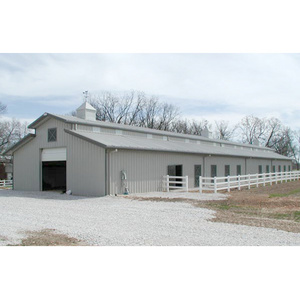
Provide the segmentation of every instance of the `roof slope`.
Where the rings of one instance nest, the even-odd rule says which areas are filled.
[[[264,158],[273,159],[290,160],[290,158],[280,155],[274,152],[265,152],[262,150],[254,151],[246,149],[213,146],[193,143],[188,143],[172,141],[166,141],[158,139],[149,139],[140,137],[124,135],[117,135],[75,130],[66,130],[65,131],[70,134],[98,145],[106,148],[110,148],[140,150],[172,152],[202,154],[228,156],[250,157],[255,158]]]
[[[181,138],[192,139],[202,141],[208,141],[212,143],[216,142],[229,145],[234,145],[241,146],[245,148],[249,147],[250,148],[265,149],[276,152],[272,149],[264,147],[253,145],[245,144],[217,139],[213,139],[201,136],[188,134],[176,133],[173,132],[160,130],[141,127],[130,125],[118,124],[109,122],[99,121],[90,121],[71,116],[53,114],[45,113],[40,117],[28,126],[28,128],[35,129],[48,118],[52,117],[58,119],[67,123],[78,124],[99,127],[115,129],[123,130],[142,133],[148,134],[152,134],[164,136],[177,137]]]

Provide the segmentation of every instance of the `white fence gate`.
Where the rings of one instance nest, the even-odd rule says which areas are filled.
[[[265,173],[261,174],[253,174],[233,176],[221,177],[205,177],[199,176],[199,190],[201,194],[204,191],[214,191],[214,194],[221,190],[227,190],[229,193],[231,189],[237,188],[239,190],[243,187],[248,187],[249,190],[251,186],[256,186],[270,184],[271,185],[274,183],[291,181],[300,180],[300,171],[292,171],[288,172]]]
[[[185,190],[187,193],[188,189],[188,176],[173,176],[165,175],[167,176],[163,176],[163,189],[168,192],[172,189],[178,189]]]
[[[9,188],[9,187],[11,188],[13,184],[13,181],[11,180],[0,180],[0,188]]]

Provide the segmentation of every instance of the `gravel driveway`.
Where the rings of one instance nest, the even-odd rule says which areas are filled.
[[[210,222],[209,219],[213,217],[214,211],[195,207],[186,203],[140,201],[119,197],[85,198],[54,193],[30,192],[21,192],[5,190],[0,190],[0,245],[15,244],[26,236],[26,231],[49,229],[54,229],[58,232],[81,240],[90,245],[223,245],[300,245],[300,234],[281,231],[274,229],[260,228],[240,225]]]

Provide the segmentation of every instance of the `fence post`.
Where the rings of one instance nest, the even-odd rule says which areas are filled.
[[[266,182],[265,181],[265,173],[263,173],[263,185],[264,187]]]
[[[275,172],[275,183],[276,185],[278,180],[277,177],[277,172]]]
[[[230,192],[230,178],[228,174],[227,179],[227,191]]]
[[[217,181],[216,183],[217,180],[215,176],[214,179],[214,193],[217,193]]]
[[[283,181],[283,172],[280,172],[280,178],[282,184]]]
[[[202,176],[199,176],[199,192],[202,193]]]
[[[6,181],[4,180],[3,186],[6,187]]]
[[[188,176],[185,176],[186,180],[186,192],[188,192]]]
[[[238,175],[238,190],[241,190],[240,183],[240,175]]]
[[[250,189],[250,181],[251,177],[250,179],[250,174],[248,174],[248,189]]]
[[[258,181],[259,179],[258,174],[256,174],[256,187],[258,187]]]
[[[169,175],[167,175],[167,192],[169,192]]]

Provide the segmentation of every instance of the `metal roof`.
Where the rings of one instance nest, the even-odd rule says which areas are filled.
[[[195,135],[185,134],[159,130],[129,125],[119,124],[109,122],[99,121],[90,121],[78,118],[73,116],[61,115],[45,113],[40,117],[28,126],[28,128],[34,129],[44,122],[49,118],[53,117],[67,123],[78,124],[90,126],[107,128],[123,130],[142,133],[147,134],[153,134],[157,135],[175,137],[195,140],[202,141],[207,141],[213,143],[221,143],[227,145],[233,145],[240,146],[244,148],[252,148],[263,149],[276,152],[272,149],[255,145],[244,144],[235,142],[228,141],[217,139],[213,139],[201,136]]]
[[[189,143],[173,141],[168,141],[134,136],[109,134],[75,130],[69,130],[65,129],[65,132],[103,147],[111,149],[125,149],[140,150],[157,151],[172,152],[187,153],[228,156],[233,156],[257,158],[262,158],[286,160],[290,160],[290,158],[280,155],[274,152],[264,152],[263,149],[255,151],[246,149],[231,148],[227,147],[213,146],[194,143]]]

